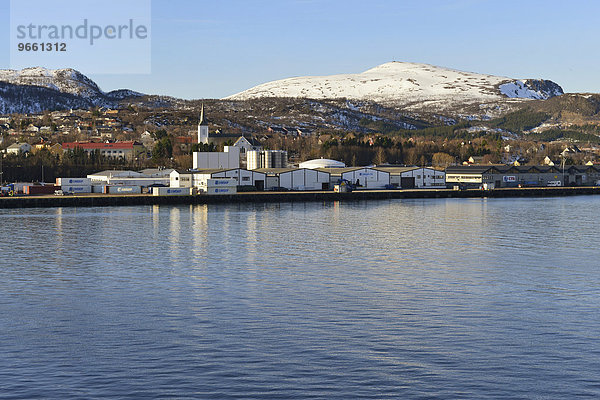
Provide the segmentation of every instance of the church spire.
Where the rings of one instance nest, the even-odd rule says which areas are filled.
[[[198,129],[198,143],[201,143],[208,144],[209,142],[208,124],[205,123],[204,118],[204,105],[202,102],[200,117],[199,116]]]

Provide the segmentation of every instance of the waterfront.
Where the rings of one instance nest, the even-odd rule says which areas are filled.
[[[575,398],[600,396],[600,342],[598,252],[600,241],[595,228],[600,200],[596,195],[555,198],[481,199],[412,199],[379,201],[25,209],[0,210],[0,227],[6,245],[0,275],[0,398],[132,397],[215,398]]]
[[[65,196],[45,195],[6,197],[0,198],[0,208],[75,207],[98,207],[111,206],[209,204],[305,202],[363,201],[371,200],[410,199],[467,198],[494,198],[596,195],[600,194],[600,186],[591,187],[546,187],[524,188],[504,188],[488,190],[473,189],[465,190],[439,189],[372,190],[362,190],[345,193],[338,193],[330,191],[246,192],[234,194],[212,195],[180,195],[172,196],[164,195],[156,196],[144,194],[122,195],[86,194]]]

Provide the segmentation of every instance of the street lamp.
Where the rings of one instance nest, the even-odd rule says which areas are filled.
[[[562,167],[562,185],[563,187],[566,186],[565,183],[565,171],[564,173],[566,159],[564,155],[562,155],[561,163]]]

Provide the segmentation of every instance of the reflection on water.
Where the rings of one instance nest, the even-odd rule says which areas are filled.
[[[0,276],[0,396],[12,398],[118,397],[229,398],[559,398],[597,397],[600,347],[598,309],[600,299],[595,222],[599,200],[593,197],[548,199],[466,199],[353,202],[126,207],[108,208],[0,210],[4,254]]]

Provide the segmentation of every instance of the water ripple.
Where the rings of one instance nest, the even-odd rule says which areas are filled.
[[[600,203],[594,196],[563,199],[486,199],[400,200],[373,202],[212,205],[171,207],[160,206],[76,209],[0,210],[0,226],[8,244],[0,274],[0,398],[198,398],[301,399],[396,398],[425,399],[568,398],[599,397],[600,350],[598,308],[600,301],[595,213]]]

